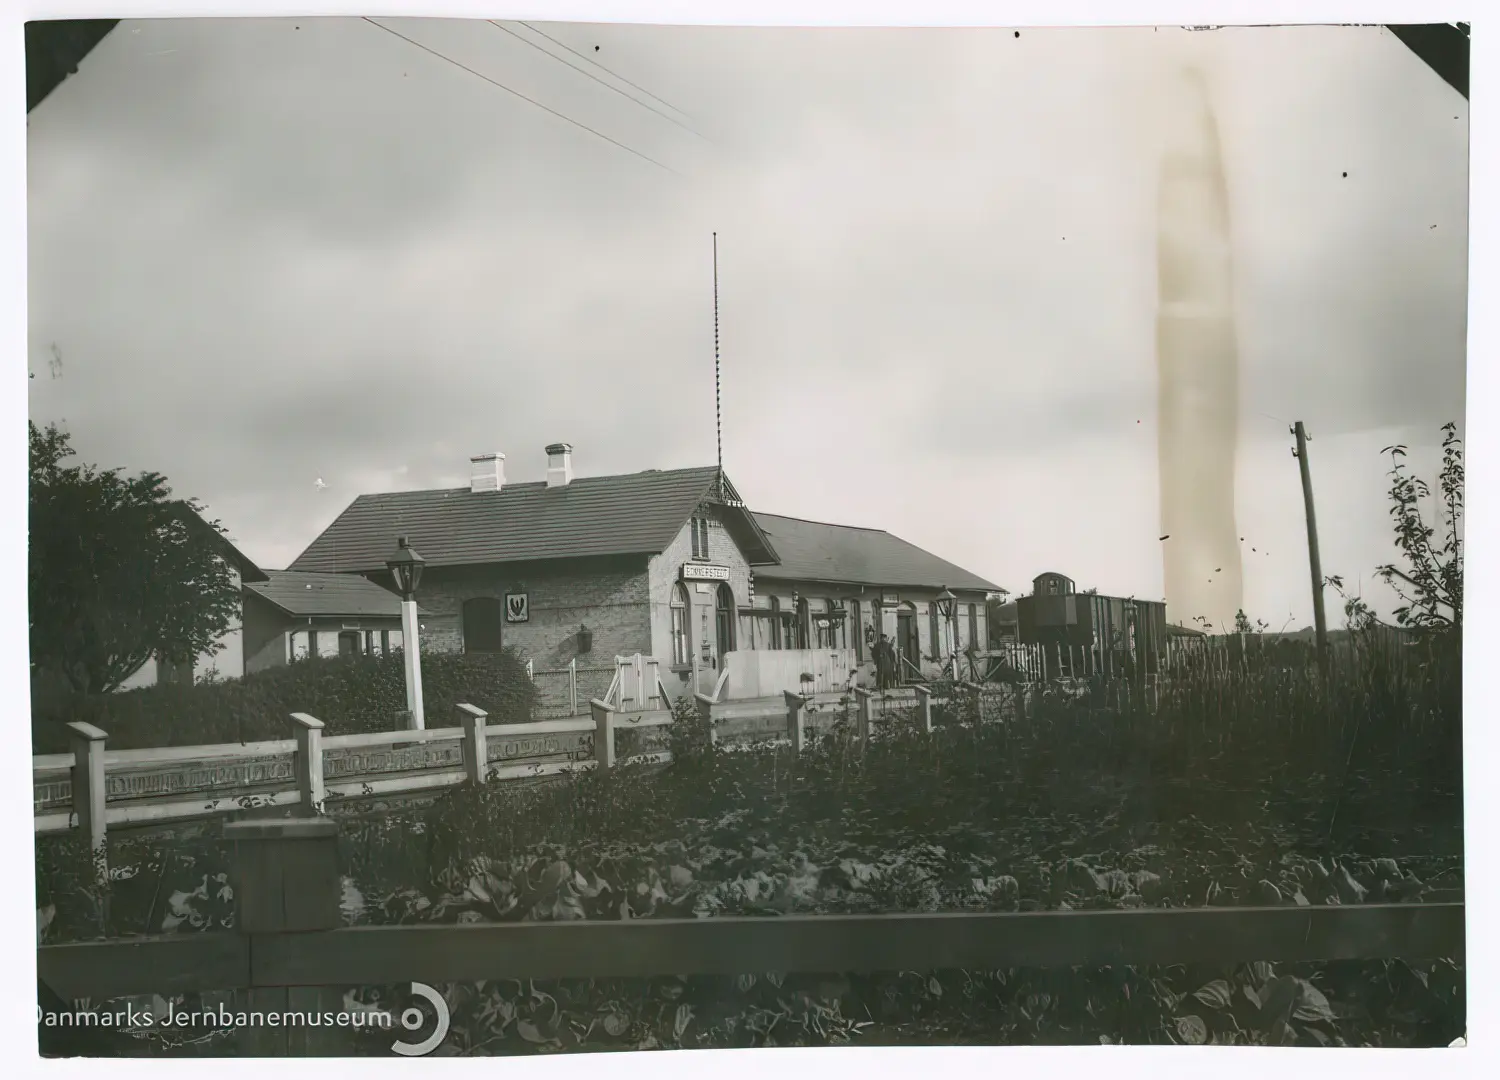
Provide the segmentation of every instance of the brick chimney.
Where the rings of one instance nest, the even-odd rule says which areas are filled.
[[[547,485],[548,489],[570,485],[573,479],[572,445],[564,443],[555,443],[545,448],[548,460],[547,475]]]
[[[498,492],[504,487],[504,455],[499,453],[491,453],[471,457],[471,492],[475,493]]]

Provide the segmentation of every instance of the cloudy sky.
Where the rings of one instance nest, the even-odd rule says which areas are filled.
[[[1391,555],[1381,447],[1406,442],[1429,470],[1442,422],[1463,419],[1465,346],[1468,104],[1380,28],[980,30],[758,30],[390,20],[125,21],[29,119],[30,416],[67,427],[85,461],[166,473],[179,493],[201,498],[255,560],[283,567],[358,493],[465,484],[470,454],[503,451],[511,481],[541,479],[547,442],[570,440],[583,475],[712,463],[715,454],[711,232],[719,232],[725,467],[755,509],[888,529],[1019,592],[1045,568],[1111,594],[1162,595],[1155,426],[1156,212],[1163,120],[1183,68],[1202,71],[1218,118],[1229,189],[1241,382],[1237,523],[1246,540],[1245,608],[1274,627],[1311,622],[1301,492],[1287,425],[1308,423],[1324,564],[1388,607],[1370,572]]]

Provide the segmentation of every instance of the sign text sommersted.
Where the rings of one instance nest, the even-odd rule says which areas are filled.
[[[730,570],[728,566],[722,565],[700,564],[689,563],[682,566],[682,579],[689,581],[727,581],[730,577]]]

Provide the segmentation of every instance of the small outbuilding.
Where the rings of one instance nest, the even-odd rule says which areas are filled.
[[[245,667],[246,674],[286,664],[297,657],[317,656],[383,655],[401,644],[400,596],[374,581],[358,575],[298,571],[267,571],[263,582],[246,583],[243,624]],[[419,617],[427,614],[418,608]]]

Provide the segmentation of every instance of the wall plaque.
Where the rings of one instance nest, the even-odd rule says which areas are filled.
[[[505,595],[505,619],[507,623],[525,623],[529,621],[529,598],[527,593],[515,593]]]

